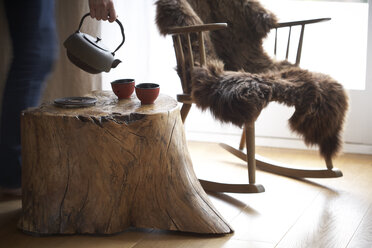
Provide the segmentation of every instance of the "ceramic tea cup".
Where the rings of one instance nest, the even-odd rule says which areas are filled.
[[[158,96],[160,91],[160,87],[159,84],[151,83],[142,83],[135,86],[135,89],[137,97],[141,102],[141,104],[153,104],[155,100],[156,100]]]
[[[133,79],[120,79],[112,82],[111,81],[111,86],[113,91],[118,98],[119,99],[126,99],[130,98],[130,97],[134,91],[135,84],[135,80]]]

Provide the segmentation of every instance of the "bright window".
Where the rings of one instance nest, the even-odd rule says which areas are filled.
[[[294,0],[290,1],[280,0],[262,0],[261,2],[278,16],[280,22],[327,17],[333,18],[330,21],[321,23],[306,25],[301,62],[300,66],[310,70],[325,73],[330,75],[342,84],[348,89],[361,90],[365,90],[365,83],[367,52],[368,5],[367,0],[335,0],[331,1],[319,0]],[[289,59],[294,61],[300,27],[299,25],[297,29],[292,29],[291,49]],[[282,53],[285,53],[288,31],[290,29],[282,29],[278,34],[278,45],[282,45]],[[272,54],[274,33],[273,31],[265,42],[265,46],[268,52]],[[279,51],[277,59],[282,59]]]

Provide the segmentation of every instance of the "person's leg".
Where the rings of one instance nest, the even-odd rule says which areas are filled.
[[[5,6],[13,48],[13,60],[8,74],[3,96],[2,112],[1,117],[0,148],[0,187],[11,188],[19,188],[21,185],[21,156],[20,133],[20,115],[22,110],[38,105],[40,100],[46,78],[50,72],[56,55],[57,45],[55,26],[54,7],[54,0],[25,0],[19,1],[5,0]]]

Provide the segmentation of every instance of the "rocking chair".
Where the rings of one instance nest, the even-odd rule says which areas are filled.
[[[234,148],[226,144],[219,144],[225,149],[241,159],[247,162],[248,174],[248,184],[227,184],[203,180],[199,180],[201,184],[206,191],[219,192],[244,193],[257,193],[265,191],[264,187],[256,182],[255,174],[256,172],[256,167],[264,171],[290,177],[303,178],[328,178],[341,177],[342,173],[340,170],[333,168],[332,159],[326,159],[326,169],[304,169],[290,168],[284,165],[269,161],[255,154],[255,130],[254,123],[245,123],[239,149]],[[177,70],[181,81],[183,93],[177,95],[177,101],[182,103],[181,114],[182,121],[185,122],[187,116],[194,101],[191,96],[191,88],[194,78],[191,76],[194,66],[202,66],[206,65],[207,60],[205,44],[205,39],[209,39],[209,33],[228,28],[227,23],[210,23],[208,24],[201,24],[185,26],[177,26],[168,28],[166,33],[172,35],[177,63]],[[288,54],[291,37],[291,30],[293,26],[301,25],[301,30],[297,50],[295,66],[300,64],[305,25],[331,20],[329,18],[317,19],[283,23],[279,23],[275,28],[275,43],[274,52],[276,55],[277,45],[277,37],[276,33],[279,28],[288,27],[289,29],[286,56],[288,60]],[[243,150],[246,145],[246,154]]]

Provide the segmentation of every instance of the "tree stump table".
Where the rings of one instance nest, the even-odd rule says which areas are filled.
[[[18,227],[27,232],[37,234],[111,234],[123,231],[129,227],[150,228],[212,234],[223,234],[232,232],[231,228],[211,203],[194,173],[186,142],[177,102],[169,96],[161,95],[153,105],[141,105],[138,99],[133,96],[129,99],[119,101],[112,92],[98,91],[90,95],[98,100],[95,106],[84,108],[61,108],[51,104],[44,104],[38,108],[29,109],[23,112],[21,120],[22,134],[22,214]]]

